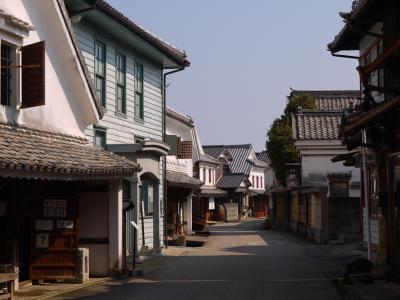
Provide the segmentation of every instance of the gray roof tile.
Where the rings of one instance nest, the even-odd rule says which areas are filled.
[[[201,180],[191,177],[184,173],[169,171],[167,171],[166,174],[168,186],[172,187],[193,188],[199,188],[204,184]]]
[[[238,188],[243,181],[247,179],[247,176],[244,174],[225,174],[227,175],[223,175],[219,180],[216,185],[218,188],[225,189]]]
[[[314,111],[305,111],[296,114],[292,114],[292,135],[295,140],[324,140],[339,139],[339,132],[343,114],[338,112]]]
[[[87,178],[125,176],[132,174],[140,168],[135,162],[93,146],[86,139],[43,131],[21,126],[13,126],[5,124],[0,124],[0,171],[5,170],[18,170],[44,172],[57,175],[68,179],[73,178]]]

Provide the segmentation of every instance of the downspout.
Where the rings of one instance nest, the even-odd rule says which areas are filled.
[[[166,156],[164,156],[163,165],[163,189],[164,211],[164,247],[168,249],[167,230],[167,224],[168,226],[167,217],[167,188],[166,167]],[[167,89],[166,80],[168,75],[182,71],[186,68],[184,67],[181,68],[173,71],[171,71],[163,74],[163,108],[162,106],[163,111],[163,141],[165,144],[166,140],[166,87]]]

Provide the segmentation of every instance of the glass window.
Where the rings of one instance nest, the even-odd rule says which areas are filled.
[[[206,169],[203,168],[203,181],[206,182]]]
[[[154,201],[153,197],[154,189],[153,185],[150,181],[146,180],[142,180],[141,192],[142,200],[144,203],[144,212],[145,216],[149,216],[153,215],[153,205]]]
[[[143,120],[144,118],[144,110],[143,89],[143,65],[136,63],[135,66],[135,117]]]
[[[122,54],[117,52],[116,55],[116,80],[117,84],[116,89],[117,89],[116,93],[117,101],[117,111],[121,113],[126,113],[126,95],[125,91],[126,81],[126,57]]]
[[[106,131],[103,129],[95,129],[94,142],[94,144],[101,147],[105,149],[106,147]]]
[[[105,70],[106,65],[105,44],[97,40],[95,40],[95,86],[96,92],[100,100],[103,107],[105,107],[105,78],[106,68]]]
[[[208,172],[209,178],[208,179],[210,180],[208,180],[210,184],[212,182],[212,178],[211,171],[209,168]]]
[[[1,68],[1,105],[10,106],[11,104],[11,95],[12,91],[11,86],[11,80],[12,76],[10,68]],[[12,64],[11,51],[11,47],[3,43],[1,45],[1,66],[8,66]]]

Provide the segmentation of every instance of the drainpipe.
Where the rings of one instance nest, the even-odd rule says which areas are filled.
[[[167,230],[167,224],[168,226],[167,217],[167,188],[166,167],[166,156],[164,156],[163,167],[163,189],[164,211],[164,247],[168,249]],[[163,78],[163,141],[165,144],[166,140],[166,87],[167,89],[166,80],[168,75],[182,71],[186,68],[182,66],[182,68],[168,72],[164,73]]]
[[[369,189],[368,169],[367,168],[367,153],[366,149],[367,139],[366,130],[364,127],[361,131],[362,137],[362,156],[363,172],[364,194],[364,202],[366,210],[366,220],[367,242],[368,260],[372,261],[371,246],[371,235],[370,212]]]

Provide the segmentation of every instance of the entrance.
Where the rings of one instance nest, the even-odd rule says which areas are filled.
[[[48,198],[40,200],[38,204],[34,206],[32,231],[31,240],[32,258],[31,263],[31,278],[33,282],[42,281],[46,280],[51,281],[59,280],[66,281],[76,281],[76,271],[78,240],[78,223],[77,225],[78,217],[78,202],[76,198]]]

